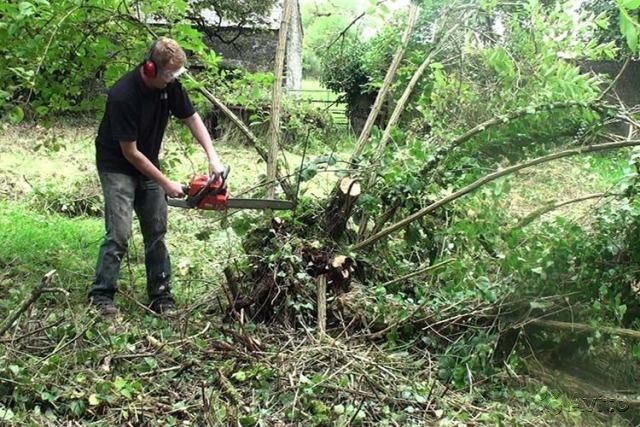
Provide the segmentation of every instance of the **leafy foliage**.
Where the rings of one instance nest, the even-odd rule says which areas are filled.
[[[303,71],[306,76],[310,76],[319,77],[321,68],[320,63],[323,54],[328,46],[349,23],[350,19],[356,15],[355,3],[347,0],[339,1],[321,1],[305,2],[301,5],[301,9],[303,24],[305,30],[303,44],[304,51],[303,56]]]
[[[321,84],[331,90],[339,93],[344,92],[345,99],[348,110],[352,109],[363,91],[363,87],[369,80],[362,63],[362,58],[366,50],[367,45],[358,39],[354,38],[348,38],[336,45],[326,52],[323,58],[323,66],[320,77]]]

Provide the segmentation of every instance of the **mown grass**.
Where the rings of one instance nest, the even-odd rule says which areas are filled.
[[[60,215],[37,212],[22,204],[0,202],[0,262],[6,266],[27,266],[24,272],[33,275],[45,274],[49,269],[56,269],[62,279],[75,281],[79,275],[84,276],[90,271],[87,264],[92,264],[97,253],[97,247],[104,231],[102,220],[89,218],[68,218]]]
[[[331,113],[336,121],[342,123],[346,121],[345,111],[346,113],[347,104],[345,103],[336,102],[339,96],[337,93],[330,91],[323,87],[321,85],[319,81],[314,79],[304,79],[302,83],[302,87],[299,93],[301,99],[310,103],[320,110],[328,109]]]

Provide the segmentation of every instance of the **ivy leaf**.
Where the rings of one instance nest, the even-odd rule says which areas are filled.
[[[232,377],[238,381],[241,382],[245,381],[247,378],[247,373],[244,371],[239,371],[235,373],[234,373]]]
[[[19,4],[20,17],[27,17],[32,15],[35,13],[35,9],[33,5],[29,2],[24,1],[20,3]]]
[[[19,106],[15,106],[13,110],[9,113],[9,119],[13,124],[17,124],[23,121],[24,117],[24,113],[23,109]]]
[[[627,44],[632,51],[636,52],[638,44],[638,33],[635,25],[629,18],[628,13],[620,13],[620,29],[623,34],[626,38]]]
[[[301,181],[307,181],[314,177],[317,173],[318,172],[317,165],[316,165],[312,163],[307,166],[301,171],[300,176]]]
[[[92,406],[96,406],[100,404],[100,400],[97,394],[94,393],[89,396],[89,404]]]
[[[14,412],[11,409],[0,406],[0,419],[5,420],[10,420],[14,418],[15,416]]]

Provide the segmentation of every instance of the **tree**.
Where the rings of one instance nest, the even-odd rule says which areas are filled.
[[[0,28],[0,52],[10,65],[0,70],[3,86],[0,90],[0,112],[7,113],[13,121],[21,121],[26,115],[43,116],[51,113],[92,111],[101,108],[103,101],[99,95],[127,70],[139,63],[156,35],[167,35],[176,39],[210,71],[216,68],[219,58],[210,52],[203,40],[203,34],[194,27],[194,22],[200,22],[198,15],[203,8],[212,7],[222,18],[239,21],[260,20],[270,11],[274,1],[196,1],[178,0],[170,2],[156,0],[145,2],[130,0],[36,0],[17,2],[4,2],[0,4],[0,15],[4,16]]]
[[[303,45],[303,68],[306,75],[314,77],[319,77],[320,73],[320,59],[328,47],[329,43],[342,31],[346,28],[349,23],[356,15],[356,6],[354,2],[347,0],[317,0],[313,2],[307,2],[302,5],[302,18],[305,31]],[[354,29],[350,34],[356,34]]]

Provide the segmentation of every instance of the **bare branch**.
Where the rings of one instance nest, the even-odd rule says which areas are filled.
[[[620,70],[614,79],[608,87],[602,92],[598,98],[598,101],[602,100],[615,86],[627,67],[630,62],[631,58],[632,57],[628,56]]]
[[[378,233],[358,243],[352,247],[352,250],[360,250],[374,243],[384,237],[402,228],[429,213],[473,191],[484,185],[501,177],[512,174],[517,171],[544,163],[562,158],[581,154],[636,146],[640,145],[640,140],[627,140],[627,141],[608,143],[575,148],[562,151],[548,155],[536,158],[527,162],[514,165],[498,171],[481,178],[446,197],[437,201],[402,220],[384,229]]]
[[[328,44],[325,49],[330,49],[340,38],[344,37],[350,28],[366,15],[367,11],[366,11],[364,12],[363,12],[351,21],[346,28],[339,33],[335,38],[335,39]],[[380,5],[381,4],[386,2],[386,0],[379,0],[375,5],[376,7]]]
[[[369,137],[376,119],[380,111],[386,96],[388,93],[392,82],[400,63],[403,57],[418,16],[420,8],[416,3],[412,3],[410,12],[405,31],[402,37],[401,42],[396,51],[390,66],[387,71],[382,85],[378,93],[373,106],[351,156],[351,162],[360,155]]]
[[[560,208],[567,205],[577,203],[588,200],[596,198],[601,198],[606,196],[606,193],[597,193],[583,196],[569,200],[560,202],[550,201],[540,208],[534,211],[520,220],[516,226],[507,233],[508,234],[517,229],[525,227],[536,219],[547,213]]]
[[[56,270],[52,270],[43,276],[41,281],[32,291],[28,299],[25,300],[19,308],[6,319],[0,330],[0,336],[2,336],[6,331],[10,329],[13,324],[18,318],[24,312],[47,290],[51,283]]]

